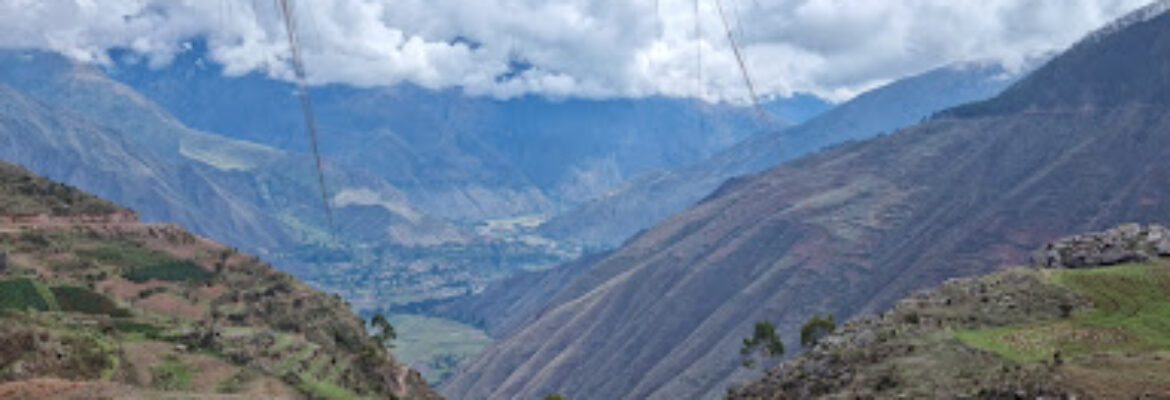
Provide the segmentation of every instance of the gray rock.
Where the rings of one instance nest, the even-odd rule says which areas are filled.
[[[1151,259],[1152,255],[1163,256],[1170,256],[1170,230],[1160,225],[1153,225],[1146,227],[1136,224],[1126,224],[1110,230],[1065,238],[1049,244],[1033,254],[1032,261],[1034,266],[1042,268],[1089,268],[1135,262],[1145,262]]]

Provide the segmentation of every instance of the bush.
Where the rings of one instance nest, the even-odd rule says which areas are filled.
[[[782,355],[785,351],[784,346],[780,337],[775,330],[774,324],[769,321],[762,320],[755,323],[753,336],[744,339],[741,354],[748,356],[743,365],[750,368],[754,365],[754,361],[751,357],[757,350],[761,350],[765,357],[772,357]]]
[[[801,332],[801,345],[806,348],[814,346],[821,338],[831,333],[836,329],[835,317],[829,313],[823,316],[817,315],[812,316],[803,326]]]

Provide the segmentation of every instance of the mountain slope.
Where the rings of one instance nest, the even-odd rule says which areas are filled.
[[[250,250],[268,252],[304,242],[326,230],[313,164],[309,157],[189,129],[140,94],[108,78],[95,67],[74,63],[58,55],[39,52],[0,51],[0,81],[11,86],[8,96],[20,95],[25,99],[13,102],[0,129],[14,145],[0,149],[0,157],[27,165],[34,170],[136,207],[147,220],[180,222],[198,232]],[[463,234],[450,225],[414,210],[396,189],[377,178],[325,164],[331,194],[343,217],[346,206],[367,206],[363,215],[387,220],[380,226],[356,225],[342,219],[339,224],[349,229],[340,232],[357,238],[407,244],[429,244],[462,239]],[[121,189],[145,178],[151,181],[132,191]],[[105,175],[88,175],[103,170]],[[136,167],[122,164],[140,162]]]
[[[519,98],[505,101],[470,97],[457,90],[433,91],[406,84],[388,88],[358,88],[331,84],[312,90],[321,128],[322,148],[328,158],[351,168],[372,171],[401,190],[429,214],[457,220],[477,220],[556,212],[561,207],[594,198],[622,182],[651,170],[673,168],[697,162],[757,132],[776,127],[759,121],[750,109],[723,105],[701,105],[693,101],[661,98],[605,100]],[[189,126],[287,150],[306,149],[296,104],[291,85],[254,74],[237,77],[224,77],[220,67],[208,61],[202,45],[198,43],[161,70],[127,60],[107,69],[108,73],[164,107]],[[799,96],[772,106],[785,117],[804,118],[825,108],[825,102]],[[792,124],[785,119],[780,126]]]
[[[900,300],[892,310],[855,319],[820,341],[811,350],[771,371],[763,378],[731,391],[728,399],[891,398],[1158,398],[1170,396],[1170,362],[1158,354],[1170,350],[1163,328],[1170,316],[1165,310],[1170,301],[1170,263],[1157,257],[1170,256],[1170,232],[1163,227],[1127,225],[1105,232],[1078,236],[1048,245],[1039,269],[1010,269],[985,276],[947,281],[944,285]]]
[[[25,169],[0,162],[0,257],[0,394],[6,397],[105,398],[221,397],[226,398],[351,398],[355,396],[437,398],[417,373],[397,363],[377,340],[367,335],[365,323],[338,298],[321,293],[251,256],[194,235],[174,225],[138,224],[136,214],[68,187],[32,175]]]
[[[540,317],[497,343],[442,388],[445,394],[456,398],[532,397],[553,391],[584,399],[716,397],[740,374],[738,349],[755,320],[774,320],[790,348],[795,348],[796,328],[811,314],[829,312],[841,318],[884,307],[913,289],[936,284],[951,277],[985,273],[991,266],[1018,263],[1043,242],[1066,233],[1098,229],[1128,221],[1157,221],[1170,214],[1170,179],[1162,166],[1170,154],[1170,114],[1165,107],[1148,104],[1146,94],[1170,89],[1170,56],[1170,16],[1162,14],[1108,35],[1094,37],[1045,65],[1004,94],[1031,106],[1020,112],[940,117],[896,134],[844,145],[726,184],[702,203],[640,235],[574,280],[548,304]],[[1147,77],[1129,102],[1124,96],[1094,104],[1095,97],[1071,98],[1073,107],[1041,106],[1053,90],[1093,93],[1094,81],[1069,78],[1095,75],[1079,70],[1103,64],[1079,64],[1081,53],[1111,64],[1127,63],[1140,71],[1101,68],[1093,79],[1122,82],[1129,76]],[[1032,77],[1056,77],[1059,86],[1037,84]],[[585,371],[606,371],[606,379]],[[1114,49],[1135,49],[1119,54]]]
[[[111,198],[120,199],[146,213],[151,219],[189,222],[198,231],[213,234],[235,244],[251,244],[250,248],[273,248],[289,242],[276,221],[262,218],[255,206],[219,189],[215,183],[197,169],[183,168],[171,164],[144,147],[137,145],[117,131],[103,128],[76,114],[50,108],[6,86],[0,85],[0,158],[26,163],[30,167],[50,177],[93,189]],[[214,214],[221,218],[206,218]],[[198,204],[192,199],[201,199]]]
[[[552,219],[542,226],[542,231],[552,237],[593,246],[615,247],[638,231],[652,226],[669,216],[692,206],[729,178],[760,171],[785,161],[841,142],[864,139],[911,125],[938,111],[957,105],[993,96],[1013,82],[1017,76],[997,66],[972,64],[946,67],[901,80],[863,94],[801,125],[752,137],[700,163],[670,171],[655,173],[636,179],[607,195],[584,204]]]

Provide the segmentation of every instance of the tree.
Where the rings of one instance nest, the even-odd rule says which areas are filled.
[[[813,315],[803,326],[801,332],[801,345],[806,348],[814,346],[824,337],[831,333],[836,329],[836,325],[834,316],[830,314],[823,315],[825,316]]]
[[[568,400],[568,398],[560,394],[554,393],[553,394],[549,394],[543,397],[543,400]]]
[[[743,340],[743,346],[741,349],[741,354],[748,357],[743,362],[744,366],[750,368],[754,365],[755,361],[753,357],[756,352],[761,352],[764,357],[775,357],[783,354],[785,350],[781,339],[775,330],[774,324],[769,321],[762,320],[755,323],[753,335]]]
[[[377,312],[371,320],[371,324],[375,329],[376,331],[372,337],[387,348],[394,348],[392,341],[396,339],[397,335],[394,328],[383,314]]]

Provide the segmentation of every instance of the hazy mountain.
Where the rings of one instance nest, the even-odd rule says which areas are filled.
[[[702,160],[756,133],[796,123],[829,107],[827,103],[806,95],[768,105],[781,116],[775,122],[762,121],[748,108],[663,98],[604,100],[551,100],[540,97],[525,97],[504,101],[466,96],[458,90],[433,91],[406,84],[388,88],[358,88],[334,84],[311,90],[321,127],[322,147],[328,158],[343,165],[373,172],[403,191],[412,204],[420,205],[428,214],[457,219],[477,220],[549,212],[598,196],[628,179],[652,170],[675,168]],[[165,68],[154,69],[126,54],[114,54],[120,62],[106,72],[142,93],[192,127],[287,150],[302,151],[307,148],[293,85],[254,74],[224,78],[220,67],[204,58],[203,46],[197,43]]]
[[[779,163],[841,142],[867,138],[914,124],[936,112],[956,105],[991,97],[1013,83],[1019,74],[1006,71],[997,65],[968,64],[941,68],[916,76],[900,80],[863,94],[795,127],[752,137],[704,161],[678,169],[648,174],[632,181],[613,192],[561,214],[546,223],[541,229],[549,236],[591,246],[612,247],[619,245],[638,231],[650,227],[671,215],[691,207],[729,178],[763,170]]]
[[[1170,176],[1164,168],[1170,152],[1170,14],[1139,13],[1142,17],[1088,38],[990,101],[952,111],[917,126],[868,141],[842,145],[724,185],[703,202],[641,234],[579,276],[549,302],[536,319],[495,344],[442,388],[452,398],[531,398],[555,391],[579,399],[708,398],[722,396],[728,382],[749,374],[740,368],[739,348],[757,320],[775,321],[789,349],[797,348],[798,326],[814,313],[834,313],[839,319],[882,308],[914,289],[935,285],[948,278],[984,273],[996,266],[1023,262],[1041,243],[1066,234],[1101,229],[1124,222],[1162,221],[1170,212]]]
[[[13,88],[5,91],[5,120],[0,130],[10,145],[0,148],[0,157],[29,166],[35,171],[78,186],[138,209],[146,220],[176,222],[233,245],[259,252],[319,239],[328,233],[312,160],[306,156],[186,128],[157,105],[93,67],[74,63],[52,53],[9,51],[0,53],[0,83]],[[448,224],[413,209],[395,188],[376,178],[326,165],[332,200],[338,207],[343,237],[408,244],[426,244],[459,239],[464,235]],[[364,210],[354,219],[383,218],[385,223],[378,226],[355,225],[345,218],[352,206]]]

